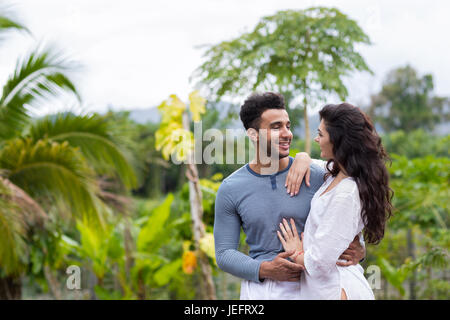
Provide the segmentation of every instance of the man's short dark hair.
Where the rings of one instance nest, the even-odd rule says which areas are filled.
[[[261,121],[261,116],[263,112],[269,109],[285,109],[285,105],[284,98],[281,94],[272,92],[267,92],[263,93],[255,93],[249,96],[241,107],[240,114],[240,118],[246,130],[250,128],[259,129]]]

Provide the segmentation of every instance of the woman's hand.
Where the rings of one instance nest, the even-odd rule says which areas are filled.
[[[295,252],[289,257],[293,258],[297,256],[299,252],[303,252],[303,246],[302,242],[299,237],[295,224],[294,220],[292,218],[290,219],[292,230],[286,220],[287,219],[283,219],[283,223],[280,223],[280,228],[283,235],[281,235],[280,231],[277,231],[277,234],[282,244],[285,251],[288,252]]]
[[[297,153],[297,154],[289,170],[285,183],[285,187],[287,188],[287,192],[292,196],[298,195],[303,179],[305,178],[305,182],[308,187],[310,186],[310,169],[311,159],[309,155],[305,152]]]

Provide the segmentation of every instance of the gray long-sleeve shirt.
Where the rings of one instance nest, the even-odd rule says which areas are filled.
[[[298,195],[291,198],[284,186],[288,171],[293,161],[291,157],[287,168],[273,175],[261,175],[253,171],[247,164],[224,179],[218,191],[215,204],[215,213],[214,230],[216,261],[222,270],[243,279],[259,282],[259,269],[262,262],[271,260],[283,250],[276,233],[283,218],[288,219],[292,217],[295,221],[297,230],[300,234],[303,231],[307,216],[310,210],[310,202],[315,193],[323,183],[324,169],[316,164],[311,164],[310,188],[303,182]],[[246,241],[250,248],[249,256],[238,251],[241,226],[246,236]]]

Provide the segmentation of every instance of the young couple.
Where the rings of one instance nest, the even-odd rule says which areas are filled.
[[[386,220],[392,212],[391,202],[392,192],[388,184],[388,175],[385,165],[387,157],[372,123],[360,109],[346,103],[326,106],[320,111],[320,124],[315,141],[320,145],[321,157],[328,161],[312,160],[307,153],[298,153],[295,159],[289,156],[289,147],[293,137],[283,97],[276,93],[252,94],[241,107],[240,116],[247,133],[254,144],[256,153],[255,159],[230,175],[221,184],[216,197],[214,232],[217,263],[221,269],[242,279],[240,296],[241,300],[256,299],[374,299],[373,293],[363,274],[363,268],[358,264],[365,256],[364,237],[367,242],[376,244],[382,239]],[[250,249],[248,256],[238,250],[241,226],[246,236],[246,241]]]

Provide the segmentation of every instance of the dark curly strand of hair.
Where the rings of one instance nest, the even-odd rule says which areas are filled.
[[[318,113],[323,120],[333,146],[333,158],[328,161],[327,168],[330,175],[335,176],[340,172],[340,167],[344,168],[348,176],[353,177],[358,185],[362,208],[362,216],[365,224],[364,233],[365,240],[373,244],[378,244],[384,236],[385,225],[387,220],[392,214],[393,208],[391,203],[393,192],[389,185],[389,177],[385,163],[390,160],[382,145],[381,140],[369,118],[359,108],[347,103],[336,105],[328,104]]]

